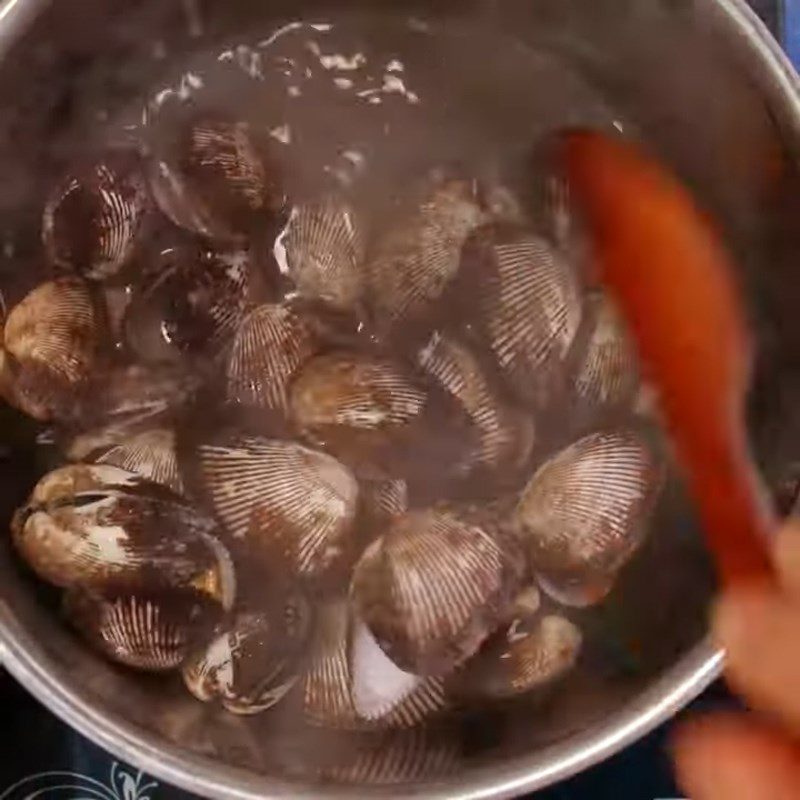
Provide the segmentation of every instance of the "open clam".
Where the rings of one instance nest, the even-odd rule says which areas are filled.
[[[464,248],[460,273],[460,288],[470,303],[478,304],[478,322],[500,371],[514,390],[526,401],[544,404],[564,379],[560,372],[576,337],[582,317],[582,305],[577,277],[563,255],[545,240],[518,226],[495,225],[484,227],[471,236]]]
[[[516,592],[521,575],[520,559],[513,542],[493,525],[453,511],[433,509],[408,512],[393,522],[384,535],[369,546],[356,566],[351,585],[351,595],[357,611],[380,647],[397,667],[414,675],[424,676],[445,674],[474,654],[500,622]]]
[[[138,158],[134,153],[109,153],[103,160],[67,174],[47,199],[43,215],[42,236],[46,252],[54,265],[70,273],[97,280],[113,277],[129,262],[138,245],[149,200],[145,179],[141,173]]]
[[[310,629],[310,609],[304,598],[298,594],[293,594],[273,607],[255,612],[241,611],[210,644],[185,664],[182,670],[184,682],[194,696],[207,703],[217,698],[225,709],[235,714],[250,715],[265,711],[277,704],[290,690],[298,679],[301,659]]]
[[[139,670],[157,672],[168,671],[179,667],[198,644],[210,635],[221,614],[221,607],[207,595],[195,590],[131,590],[131,587],[116,587],[112,585],[99,589],[72,588],[65,593],[64,608],[67,618],[89,643],[113,661]]]
[[[258,135],[247,122],[214,117],[199,117],[182,125],[177,135],[165,133],[156,144],[150,171],[150,186],[154,197],[161,210],[177,225],[212,239],[227,241],[239,239],[259,223],[263,224],[284,207],[285,199],[280,171],[269,151],[268,140]]]
[[[16,512],[12,524],[13,539],[17,550],[27,564],[44,580],[58,587],[78,587],[100,591],[110,584],[130,591],[191,589],[206,595],[227,609],[233,602],[235,586],[232,564],[226,550],[216,537],[217,528],[213,521],[164,487],[146,481],[133,473],[108,465],[88,465],[76,464],[57,469],[40,480],[25,506]]]
[[[332,579],[344,573],[355,557],[355,521],[358,505],[358,484],[348,469],[331,456],[292,442],[252,437],[237,437],[223,444],[203,444],[197,452],[203,483],[215,510],[235,545],[251,555],[265,568],[284,577],[297,577],[305,579]]]
[[[5,382],[8,401],[31,416],[41,420],[60,419],[70,414],[80,392],[84,389],[100,362],[100,347],[103,325],[92,294],[87,284],[80,279],[64,278],[42,284],[27,295],[9,314],[3,331]]]
[[[662,467],[656,454],[641,432],[623,429],[599,432],[585,437],[556,455],[539,468],[522,495],[515,513],[516,524],[542,588],[559,601],[571,605],[588,605],[601,599],[610,591],[619,570],[633,555],[645,536],[648,519],[660,491]]]

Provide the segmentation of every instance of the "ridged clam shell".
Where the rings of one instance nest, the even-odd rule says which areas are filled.
[[[303,677],[303,707],[305,715],[312,723],[328,727],[352,730],[363,726],[356,713],[351,694],[349,661],[348,656],[349,607],[347,601],[332,601],[323,605],[318,611],[315,638],[307,669]]]
[[[364,523],[370,532],[382,533],[384,528],[394,519],[407,511],[409,507],[409,489],[407,481],[403,479],[386,479],[382,480],[360,480],[361,510]]]
[[[504,630],[492,637],[479,654],[467,664],[457,679],[458,691],[470,698],[510,698],[550,684],[567,673],[574,665],[582,647],[582,633],[572,622],[561,616],[551,614],[526,620],[517,620]]]
[[[363,622],[356,618],[351,621],[350,655],[351,695],[356,713],[361,719],[379,722],[384,726],[394,728],[412,728],[446,707],[443,679],[436,677],[422,677],[405,672],[395,665],[378,645],[370,631]]]
[[[364,239],[361,221],[354,209],[344,202],[331,197],[320,202],[300,205],[293,209],[282,240],[286,255],[286,266],[301,295],[326,302],[335,308],[345,311],[355,309],[363,294],[365,286],[364,259]]]
[[[309,579],[329,577],[344,570],[353,557],[354,524],[358,502],[358,484],[350,472],[331,456],[292,442],[244,437],[224,445],[203,445],[197,450],[203,480],[217,514],[231,536],[283,575],[288,568],[291,575]]]
[[[367,260],[370,301],[376,320],[389,325],[425,313],[431,305],[441,297],[446,287],[458,271],[462,246],[472,230],[486,221],[487,216],[477,199],[474,182],[465,180],[449,180],[433,187],[415,209],[396,221],[383,235],[378,237],[369,250]]]
[[[634,553],[644,536],[648,517],[658,496],[661,483],[661,468],[655,453],[642,435],[633,429],[592,433],[554,456],[539,469],[523,492],[515,514],[518,527],[529,553],[534,570],[544,578],[542,585],[545,590],[560,583],[601,587],[593,592],[598,595]],[[578,604],[580,591],[571,603]],[[600,598],[587,596],[586,603]]]
[[[65,611],[70,621],[89,642],[113,661],[139,670],[156,672],[172,670],[180,666],[200,640],[210,633],[220,614],[220,607],[206,596],[198,592],[185,591],[132,593],[123,589],[107,589],[101,592],[72,589],[65,594]]]
[[[428,399],[425,389],[399,367],[387,360],[354,353],[340,352],[313,358],[299,373],[291,388],[290,395],[291,414],[295,423],[311,439],[350,463],[367,468],[375,463],[381,466],[390,456],[391,448],[423,414]]]
[[[47,200],[43,214],[42,237],[46,252],[54,265],[91,279],[104,279],[115,275],[128,262],[138,243],[148,203],[146,183],[135,157],[113,154],[85,169],[66,175]]]
[[[158,148],[150,174],[150,184],[154,198],[162,211],[177,225],[211,238],[230,240],[245,234],[259,216],[263,220],[283,206],[284,196],[277,169],[247,123],[222,119],[194,119],[176,138],[169,136],[169,146]]]
[[[133,473],[108,465],[77,465],[58,468],[41,479],[34,489],[27,505],[16,513],[12,525],[15,546],[22,557],[41,578],[59,587],[81,586],[101,589],[110,583],[140,590],[150,588],[194,589],[211,597],[227,608],[232,604],[235,589],[232,565],[226,550],[215,537],[216,529],[214,522],[164,487],[146,481]]]
[[[256,308],[243,319],[235,335],[227,365],[227,398],[229,402],[271,410],[286,411],[288,406],[288,386],[297,371],[314,355],[316,348],[315,338],[309,326],[290,308],[284,305],[266,304]]]
[[[101,372],[94,377],[71,410],[66,455],[71,460],[80,461],[127,440],[131,437],[171,423],[180,409],[193,396],[199,385],[197,377],[168,365],[151,366],[135,365]]]
[[[574,383],[576,395],[594,406],[618,405],[633,399],[638,383],[638,370],[636,353],[619,314],[611,298],[597,294],[591,301],[594,314],[594,325],[585,352],[579,362]]]
[[[296,594],[274,609],[257,612],[240,612],[233,622],[198,655],[189,660],[182,669],[184,683],[193,695],[204,702],[219,699],[224,708],[234,714],[247,715],[258,714],[276,705],[291,689],[299,677],[299,663],[309,631],[309,608],[304,599]]]
[[[582,318],[582,306],[577,280],[569,264],[548,242],[522,230],[495,227],[484,229],[473,237],[464,249],[463,264],[467,291],[478,295],[481,323],[499,368],[513,388],[527,401],[544,402],[552,390],[555,370],[562,366],[575,339]]]
[[[388,786],[440,779],[456,773],[463,767],[463,760],[458,740],[448,735],[422,729],[390,732],[380,735],[362,736],[350,755],[343,758],[340,763],[322,771],[320,778],[357,786]]]
[[[59,279],[41,285],[28,294],[9,314],[4,331],[4,344],[10,381],[10,401],[26,413],[41,420],[63,417],[70,412],[77,393],[90,378],[98,363],[102,326],[87,284],[77,279]]]
[[[148,480],[168,487],[178,494],[183,494],[185,489],[176,453],[175,435],[173,431],[168,429],[156,429],[133,436],[108,450],[98,459],[98,463],[107,464],[132,472]]]
[[[383,536],[367,548],[355,568],[351,586],[351,594],[358,612],[383,650],[398,667],[415,675],[442,675],[470,657],[497,625],[518,588],[521,566],[512,546],[485,524],[473,522],[447,510],[410,511],[395,521]]]
[[[138,357],[145,362],[175,361],[185,354],[196,356],[215,356],[230,340],[243,317],[247,306],[251,256],[246,252],[203,252],[178,250],[150,283],[144,283],[134,295],[125,315],[125,338]]]
[[[463,408],[478,432],[479,447],[471,457],[470,471],[481,466],[495,471],[500,467],[514,468],[520,466],[528,459],[533,445],[534,431],[533,421],[512,410],[494,394],[477,360],[469,350],[459,342],[436,333],[418,353],[417,360],[421,368],[434,378],[448,394],[452,395]]]
[[[413,727],[445,708],[443,682],[437,678],[422,679],[402,672],[380,650],[363,624],[353,617],[347,601],[333,600],[323,607],[318,618],[316,641],[303,682],[303,702],[305,714],[311,722],[328,727],[351,730]]]

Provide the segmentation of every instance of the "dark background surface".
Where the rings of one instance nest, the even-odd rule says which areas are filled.
[[[43,790],[34,795],[42,800],[83,800],[87,797],[97,797],[103,800],[191,800],[191,796],[174,788],[155,782],[124,765],[116,765],[112,757],[69,729],[44,709],[6,674],[0,671],[0,712],[7,743],[4,755],[0,759],[0,800],[26,800],[39,788]],[[681,795],[673,780],[669,757],[669,737],[679,718],[619,755],[571,780],[535,795],[535,800],[649,800],[677,798]],[[752,4],[786,45],[790,53],[800,53],[800,0],[750,0]],[[734,706],[735,702],[721,685],[716,685],[680,716],[702,713],[710,709]],[[29,776],[50,772],[49,777],[22,784]],[[88,777],[98,782],[90,785],[77,775]],[[51,774],[62,771],[61,777]],[[51,788],[59,784],[66,788]]]

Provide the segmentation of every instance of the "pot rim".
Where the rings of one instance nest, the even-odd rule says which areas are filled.
[[[17,619],[8,604],[0,598],[0,665],[61,720],[118,758],[127,761],[156,778],[196,794],[228,800],[299,800],[324,797],[333,800],[353,798],[353,787],[336,787],[299,783],[249,772],[188,751],[161,738],[154,743],[152,733],[115,714],[97,708],[89,691],[74,681],[62,680],[60,667]],[[483,800],[516,796],[542,788],[569,777],[608,758],[652,731],[699,695],[721,674],[724,657],[708,637],[694,647],[650,686],[615,713],[569,739],[548,746],[532,754],[511,759],[498,766],[482,767],[444,781],[396,787],[358,787],[358,797],[424,797],[433,800]],[[761,62],[768,80],[764,90],[784,115],[782,125],[794,132],[800,153],[800,78],[770,32],[744,0],[709,0],[713,10],[725,16],[752,54]],[[0,6],[0,58],[33,18],[48,0],[8,0]]]

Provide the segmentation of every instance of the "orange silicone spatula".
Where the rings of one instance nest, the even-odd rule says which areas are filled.
[[[561,147],[566,174],[578,209],[585,217],[602,279],[617,300],[637,342],[645,372],[657,388],[663,412],[685,470],[707,539],[723,581],[727,584],[771,578],[767,536],[775,521],[750,455],[744,419],[752,347],[729,256],[713,227],[695,204],[688,190],[656,160],[632,144],[591,131],[564,133]]]

